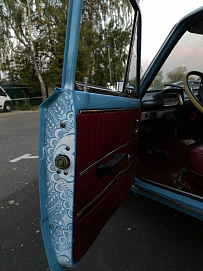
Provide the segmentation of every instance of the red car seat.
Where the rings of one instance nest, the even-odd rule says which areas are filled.
[[[203,196],[203,143],[192,148],[191,149],[188,154],[188,166],[190,170],[190,177],[192,189],[192,192],[200,196]]]

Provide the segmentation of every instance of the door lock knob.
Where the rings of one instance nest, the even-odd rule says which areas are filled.
[[[55,160],[55,166],[60,169],[67,169],[70,165],[70,160],[68,156],[64,155],[60,155],[56,157]]]

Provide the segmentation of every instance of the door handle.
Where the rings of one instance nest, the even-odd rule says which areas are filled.
[[[97,167],[97,177],[99,178],[103,176],[113,170],[123,159],[127,154],[125,153],[120,153],[122,154],[117,154],[113,156],[111,160],[105,164],[102,164]]]

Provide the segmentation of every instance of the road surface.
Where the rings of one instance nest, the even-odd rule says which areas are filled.
[[[74,271],[155,271],[159,270],[196,271],[203,271],[203,222],[176,211],[160,204],[140,196],[134,196],[130,191],[127,199],[121,207],[109,221],[93,245]],[[1,271],[49,271],[41,234],[38,188],[38,162],[36,157],[38,153],[38,134],[39,112],[14,112],[8,113],[0,113],[0,182],[1,186],[0,193],[0,242],[1,246],[0,267]]]

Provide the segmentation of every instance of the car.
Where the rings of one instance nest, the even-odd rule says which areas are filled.
[[[12,109],[12,102],[10,97],[9,96],[1,86],[0,87],[0,110],[4,110],[6,112],[10,112]]]
[[[69,5],[67,33],[64,60],[62,84],[61,88],[56,88],[54,92],[40,107],[39,156],[39,179],[42,234],[49,264],[51,270],[62,270],[66,267],[74,267],[78,264],[110,217],[121,205],[130,189],[136,194],[140,194],[192,216],[203,221],[203,78],[202,63],[203,53],[202,49],[203,39],[203,8],[201,7],[186,16],[174,27],[142,78],[140,74],[141,68],[141,13],[136,0],[128,1],[134,16],[128,16],[123,12],[123,16],[119,16],[118,21],[126,15],[125,20],[116,26],[122,25],[121,32],[128,28],[126,18],[131,18],[131,35],[126,35],[129,39],[129,43],[124,46],[123,55],[127,61],[120,60],[120,65],[111,65],[111,76],[116,82],[124,81],[122,91],[112,91],[106,87],[108,72],[108,65],[101,64],[101,58],[97,70],[93,65],[89,75],[93,80],[88,84],[86,75],[84,83],[78,83],[76,79],[77,75],[76,71],[83,67],[79,60],[76,67],[79,44],[79,38],[82,9],[82,0],[70,0]],[[149,89],[161,70],[165,77],[169,71],[183,64],[188,66],[181,79],[184,83],[184,88],[173,85],[166,88]],[[200,81],[200,86],[193,91],[188,85],[190,80]],[[117,51],[111,51],[111,62],[118,57]],[[120,48],[115,46],[116,40],[121,47],[120,40],[113,39],[114,49],[121,53]],[[84,32],[82,32],[81,47],[84,43]],[[92,61],[92,51],[86,58]],[[102,35],[98,35],[99,40],[105,42]],[[126,47],[130,53],[125,56]],[[107,20],[105,22],[115,22],[115,16],[113,21]],[[82,28],[86,21],[82,19]],[[83,69],[84,73],[88,73],[88,69]],[[112,11],[113,16],[119,12]],[[93,33],[95,39],[98,31]],[[127,91],[130,84],[131,92]],[[82,57],[81,50],[78,57]],[[96,52],[101,53],[102,48]]]

